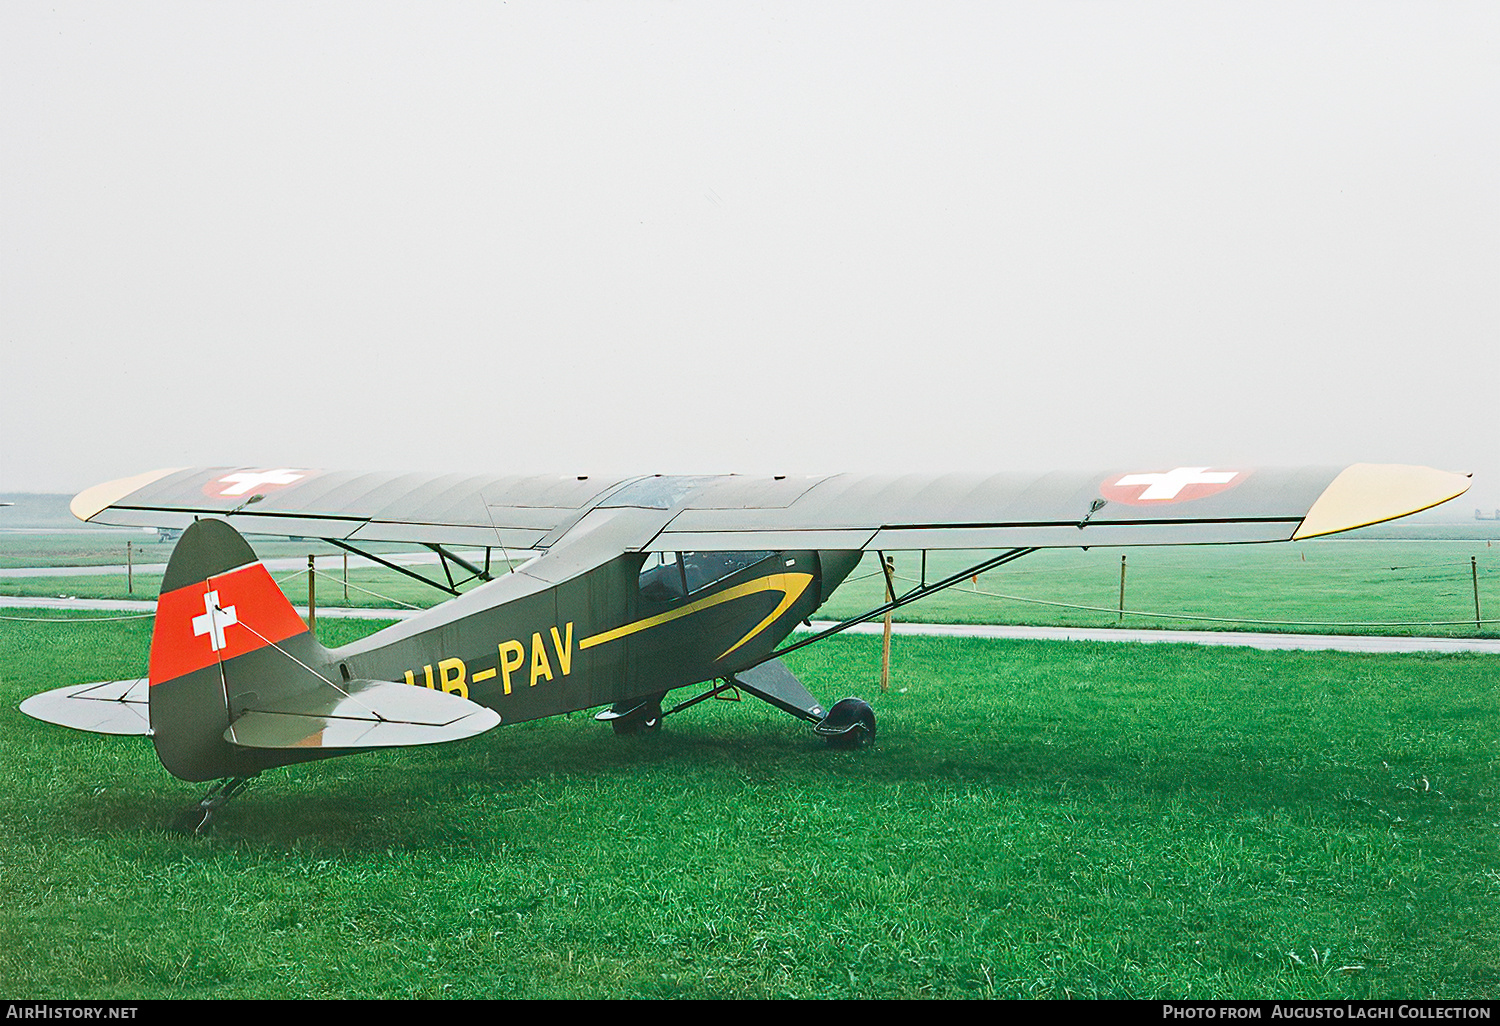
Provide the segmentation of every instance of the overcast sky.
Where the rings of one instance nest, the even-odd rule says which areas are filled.
[[[203,465],[568,472],[756,472],[1406,462],[1477,473],[1466,505],[1500,505],[1500,11],[1496,3],[662,3],[188,3],[7,0],[0,20],[0,491],[67,491],[157,467]]]

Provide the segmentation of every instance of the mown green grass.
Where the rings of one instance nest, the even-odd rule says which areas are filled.
[[[319,606],[345,606],[365,608],[426,608],[452,597],[447,593],[386,567],[352,567],[345,576],[343,552],[323,542],[252,537],[250,541],[261,559],[293,559],[300,565],[293,569],[275,569],[272,574],[295,601],[307,601],[306,556],[316,556],[316,601]],[[92,573],[62,576],[0,577],[0,595],[23,597],[73,597],[111,599],[154,599],[159,591],[163,567],[172,552],[172,543],[147,541],[133,546],[134,572]],[[0,534],[0,569],[31,567],[57,568],[124,567],[128,556],[120,533],[105,531],[98,536],[83,534]],[[409,568],[431,581],[446,585],[448,578],[432,553],[407,546],[373,545],[369,550],[382,556],[419,551],[435,563]],[[453,565],[453,577],[463,591],[476,585],[467,572]],[[505,556],[498,550],[492,550],[492,570],[497,576],[507,571]],[[483,552],[463,550],[462,557],[483,563]],[[509,565],[518,565],[527,556],[511,553]]]
[[[1500,636],[1500,549],[1481,542],[1362,540],[1350,539],[1289,544],[1041,551],[898,610],[894,619],[912,622],[1010,624],[1407,635]],[[830,620],[853,616],[882,602],[886,589],[875,559],[869,555],[817,615]],[[978,563],[987,553],[929,553],[925,580],[934,582]],[[921,553],[896,553],[898,595],[922,581]],[[1121,556],[1126,559],[1124,616],[1119,613]],[[1482,626],[1475,626],[1474,580],[1477,575]]]
[[[343,591],[343,579],[337,557],[318,561],[315,597],[317,608],[334,607],[388,609],[431,607],[453,596],[384,568],[356,568],[348,571],[349,592],[346,600]],[[128,584],[126,574],[0,578],[0,594],[21,597],[154,600],[159,595],[162,572],[136,571]],[[301,570],[272,570],[272,575],[290,599],[300,605],[308,601],[307,575],[305,565]],[[419,566],[412,569],[432,579],[446,583],[442,570],[435,566]],[[466,591],[473,584],[466,583],[459,591]]]
[[[156,532],[81,526],[75,520],[74,527],[50,531],[46,528],[30,528],[23,531],[0,531],[0,568],[29,567],[82,567],[124,565],[130,560],[137,566],[166,563],[175,543]],[[252,539],[261,558],[319,556],[319,568],[328,569],[338,565],[342,550],[321,541],[259,537]],[[411,546],[376,543],[369,548],[374,552],[413,551]]]
[[[821,698],[864,694],[881,717],[876,745],[853,753],[825,748],[798,722],[757,702],[709,702],[670,720],[657,736],[620,739],[584,714],[510,726],[458,745],[365,755],[266,773],[226,810],[209,838],[174,836],[165,825],[199,790],[168,777],[144,740],[97,737],[33,722],[14,710],[25,694],[69,681],[139,674],[150,622],[0,626],[0,981],[9,995],[43,998],[264,997],[784,997],[1485,998],[1500,992],[1499,657],[1260,652],[1187,646],[896,639],[893,690],[877,695],[878,639],[840,636],[788,659]],[[324,641],[343,642],[373,626],[327,620]]]

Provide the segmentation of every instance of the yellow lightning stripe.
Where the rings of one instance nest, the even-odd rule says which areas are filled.
[[[579,643],[580,650],[619,639],[745,596],[765,591],[782,591],[782,600],[771,613],[718,658],[722,658],[750,640],[787,610],[812,582],[813,576],[807,573],[779,573],[740,584],[682,607],[583,639]]]

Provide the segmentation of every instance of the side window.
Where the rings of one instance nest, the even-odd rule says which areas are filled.
[[[771,551],[753,551],[749,552],[685,552],[681,554],[687,593],[694,593],[773,555]]]
[[[659,602],[676,600],[685,597],[687,592],[681,563],[676,552],[654,552],[649,554],[639,573],[639,586],[642,595],[649,600]]]
[[[678,600],[708,587],[746,568],[772,557],[776,553],[769,551],[744,552],[657,552],[648,554],[639,574],[639,587],[644,598],[655,602],[669,602]]]

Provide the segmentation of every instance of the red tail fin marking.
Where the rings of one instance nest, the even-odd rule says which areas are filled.
[[[155,685],[283,640],[308,629],[261,563],[254,563],[159,596],[149,667],[150,684]]]

